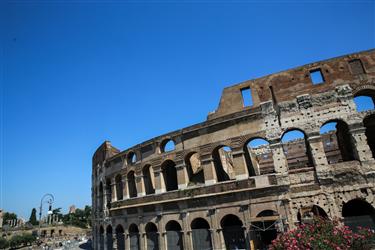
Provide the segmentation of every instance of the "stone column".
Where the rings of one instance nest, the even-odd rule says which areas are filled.
[[[281,139],[276,139],[278,140],[274,140],[270,141],[270,149],[272,150],[275,172],[281,174],[288,174],[287,159],[284,153],[281,141],[279,140]]]
[[[359,126],[358,125],[353,128],[353,124],[352,126],[351,124],[349,132],[351,136],[352,143],[352,147],[354,151],[355,158],[361,162],[365,161],[374,160],[372,156],[372,153],[370,147],[369,147],[367,142],[367,138],[365,134],[366,128],[362,126],[363,125]]]
[[[126,176],[122,176],[123,188],[123,198],[124,200],[129,198],[129,194],[128,187],[127,178]]]
[[[187,173],[185,164],[183,162],[179,162],[175,167],[176,167],[177,173],[178,185],[178,189],[184,189],[188,186],[189,180],[188,174]]]
[[[103,249],[106,250],[111,250],[109,249],[108,249],[107,244],[108,236],[107,238],[107,233],[106,232],[102,233],[104,234],[103,237],[104,238],[103,243]]]
[[[144,177],[142,173],[138,173],[140,174],[136,176],[135,177],[137,192],[137,197],[145,196],[145,195],[144,180],[143,182],[144,178],[142,177]]]
[[[154,167],[154,171],[155,185],[155,193],[157,194],[164,193],[166,191],[165,187],[164,178],[162,173],[161,166],[157,166],[159,167]]]
[[[181,212],[180,215],[182,223],[183,241],[184,249],[192,249],[191,241],[190,239],[191,235],[191,231],[190,230],[187,222],[187,218],[188,214],[185,212]]]
[[[216,210],[214,209],[209,209],[208,211],[208,215],[210,219],[211,229],[210,229],[212,241],[212,245],[213,249],[221,249],[220,237],[219,232],[219,228],[220,228],[217,221]]]
[[[205,185],[209,185],[217,183],[217,177],[215,168],[213,160],[212,155],[202,155],[201,158],[201,164],[203,168],[205,181]]]
[[[311,152],[312,159],[318,178],[326,176],[329,173],[328,168],[328,163],[326,155],[324,150],[324,146],[320,135],[318,132],[307,136],[309,137],[306,139],[308,140],[309,148],[308,150]]]
[[[165,242],[165,234],[166,234],[164,226],[165,224],[164,220],[161,214],[157,216],[157,222],[159,237],[159,250],[168,248]],[[160,211],[159,212],[160,214]]]
[[[111,193],[112,201],[117,201],[117,197],[116,182],[115,177],[111,178]]]
[[[237,180],[247,179],[249,176],[249,174],[244,153],[244,152],[242,148],[235,148],[237,149],[233,149],[232,153],[233,159],[233,163],[235,171],[236,176],[236,180]]]

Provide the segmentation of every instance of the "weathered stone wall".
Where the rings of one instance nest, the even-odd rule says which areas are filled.
[[[345,203],[355,199],[365,200],[374,206],[374,188],[375,165],[373,154],[375,150],[367,141],[373,122],[363,122],[373,118],[375,111],[357,112],[353,97],[359,95],[375,96],[375,49],[311,64],[242,83],[224,89],[218,109],[209,114],[207,121],[154,138],[123,151],[119,151],[108,142],[103,143],[93,155],[92,178],[93,226],[94,243],[97,249],[114,236],[116,230],[125,236],[124,245],[127,250],[135,227],[139,232],[140,249],[146,249],[149,225],[157,227],[160,249],[165,249],[167,224],[171,221],[177,222],[181,228],[183,244],[186,249],[193,249],[192,222],[199,218],[205,219],[211,230],[212,247],[216,249],[225,248],[225,222],[228,215],[234,215],[241,221],[246,245],[258,244],[251,227],[259,218],[276,221],[279,232],[294,227],[306,211],[314,206],[321,208],[329,218],[342,218],[342,208]],[[249,149],[249,142],[257,137],[267,141],[267,157],[263,157]],[[303,139],[283,144],[282,139],[290,130],[297,130],[303,133]],[[328,122],[337,122],[337,134],[320,134],[320,128]],[[253,104],[245,108],[241,90],[251,88]],[[321,72],[324,82],[313,85],[310,74],[317,70]],[[169,152],[164,147],[168,141],[174,142],[175,148]]]

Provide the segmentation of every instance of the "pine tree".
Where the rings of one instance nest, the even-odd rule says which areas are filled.
[[[35,208],[33,208],[31,213],[29,221],[32,225],[36,225],[38,224],[36,216],[36,212],[37,212]]]

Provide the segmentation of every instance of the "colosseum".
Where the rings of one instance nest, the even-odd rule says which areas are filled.
[[[289,230],[318,216],[328,219],[339,219],[347,225],[354,228],[359,225],[375,228],[375,159],[375,49],[317,62],[234,85],[224,89],[217,110],[209,113],[206,121],[156,137],[122,151],[105,141],[93,155],[92,168],[93,242],[95,249],[265,249],[279,233]]]

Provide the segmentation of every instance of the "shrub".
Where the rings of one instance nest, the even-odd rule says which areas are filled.
[[[3,238],[0,238],[0,249],[5,249],[9,247],[9,244],[7,240]]]
[[[371,247],[375,242],[375,233],[369,229],[359,228],[357,232],[353,232],[349,227],[341,225],[336,221],[325,220],[321,218],[315,218],[311,224],[303,224],[298,227],[283,234],[279,235],[277,239],[273,241],[270,247],[271,250],[306,250],[310,249],[319,250],[340,250],[355,249],[360,250],[371,249]]]

